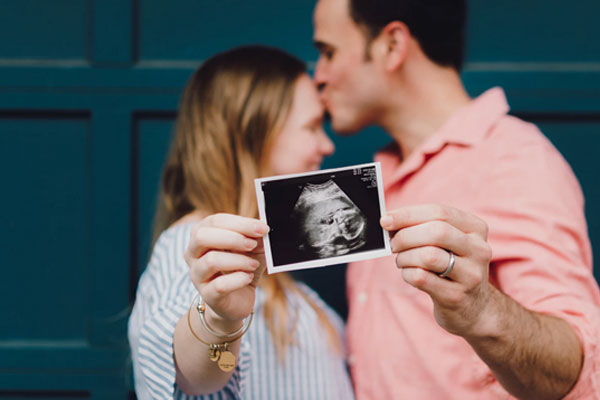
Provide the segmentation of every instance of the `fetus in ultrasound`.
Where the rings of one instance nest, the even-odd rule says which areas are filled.
[[[332,179],[322,184],[306,184],[301,193],[293,209],[293,217],[297,222],[300,240],[298,246],[299,250],[321,258],[343,255],[360,248],[366,244],[367,218],[355,204],[340,188]]]

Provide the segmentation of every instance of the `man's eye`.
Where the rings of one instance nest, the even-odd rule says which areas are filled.
[[[321,48],[319,51],[320,55],[324,58],[328,60],[330,60],[332,59],[334,54],[334,50],[329,48]]]

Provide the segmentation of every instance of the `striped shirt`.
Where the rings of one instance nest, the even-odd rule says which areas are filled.
[[[175,382],[175,368],[173,358],[173,335],[177,321],[187,312],[190,302],[197,292],[189,277],[189,269],[183,257],[190,235],[192,224],[181,224],[166,230],[159,238],[154,248],[150,261],[139,282],[135,304],[129,320],[128,331],[134,369],[135,387],[138,399],[292,399],[354,399],[353,393],[343,354],[338,354],[330,348],[327,336],[320,326],[317,315],[310,305],[297,293],[287,293],[287,301],[293,316],[296,312],[296,342],[288,347],[283,363],[278,360],[275,348],[266,324],[262,306],[266,297],[260,288],[256,289],[255,316],[249,330],[242,338],[241,348],[238,363],[229,382],[221,391],[210,395],[190,396],[182,392]],[[313,291],[303,284],[298,283],[299,287],[317,304],[324,309],[341,336],[343,332],[343,321]]]

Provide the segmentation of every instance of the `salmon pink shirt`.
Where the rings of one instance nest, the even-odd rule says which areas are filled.
[[[493,254],[490,270],[490,280],[494,285],[528,309],[557,316],[571,324],[581,340],[585,358],[579,380],[566,398],[573,399],[600,399],[600,350],[600,295],[592,271],[592,257],[584,213],[584,199],[578,182],[566,161],[534,125],[507,115],[509,108],[502,88],[492,88],[460,110],[402,163],[394,145],[376,154],[376,161],[381,162],[387,211],[403,206],[434,202],[448,205],[468,211],[484,219],[489,224],[489,240]],[[435,322],[431,297],[404,282],[401,272],[395,265],[395,256],[349,264],[347,273],[350,310],[347,329],[350,365],[358,399],[505,399],[510,397],[464,339],[446,332]]]

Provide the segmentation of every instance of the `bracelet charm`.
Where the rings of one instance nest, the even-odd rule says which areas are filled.
[[[219,345],[217,344],[210,344],[209,347],[209,359],[214,362],[218,361],[220,354]]]
[[[234,369],[236,365],[236,359],[235,355],[231,352],[227,350],[227,342],[225,345],[225,351],[221,352],[220,356],[217,362],[218,365],[221,370],[225,372],[228,372]]]
[[[217,363],[218,367],[225,372],[229,372],[235,368],[236,364],[236,358],[234,354],[228,350],[229,343],[224,343],[220,344],[210,344],[208,352],[210,360]]]
[[[197,297],[196,295],[187,313],[187,320],[190,331],[195,338],[202,343],[208,346],[208,357],[212,362],[216,362],[219,368],[224,372],[230,372],[236,367],[237,361],[235,356],[229,349],[229,344],[241,338],[248,329],[253,316],[253,311],[246,320],[242,327],[235,332],[221,337],[217,332],[217,336],[229,340],[222,343],[209,343],[199,337],[193,329],[190,316],[192,308]],[[202,324],[206,330],[214,336],[216,332],[213,331],[206,323],[204,319],[204,313],[205,309],[203,303],[198,303],[196,307]]]

